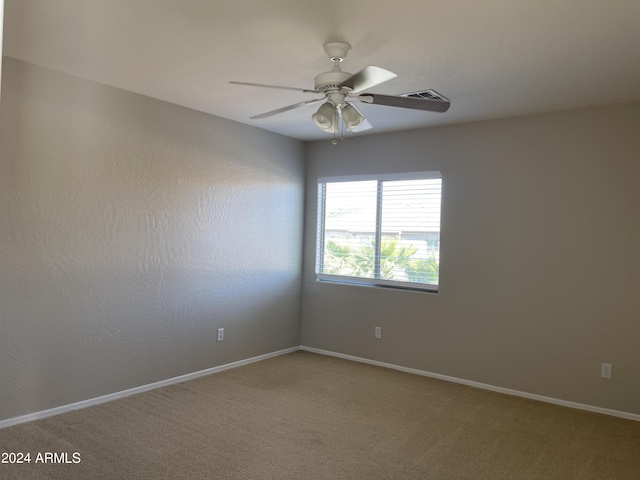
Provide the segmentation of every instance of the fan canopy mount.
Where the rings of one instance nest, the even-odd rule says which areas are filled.
[[[325,44],[323,48],[325,52],[333,62],[342,62],[346,57],[351,50],[351,46],[347,43],[335,42]]]

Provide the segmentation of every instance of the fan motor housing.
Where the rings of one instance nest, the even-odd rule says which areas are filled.
[[[315,90],[321,92],[325,92],[333,90],[340,90],[341,88],[339,85],[345,81],[353,75],[347,72],[339,71],[331,71],[322,73],[316,76],[314,80],[315,84]]]

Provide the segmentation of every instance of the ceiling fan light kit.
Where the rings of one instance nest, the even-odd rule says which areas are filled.
[[[341,118],[348,131],[361,131],[372,127],[362,114],[348,99],[356,99],[365,103],[436,112],[446,112],[450,105],[450,100],[432,91],[435,95],[427,95],[407,94],[395,96],[370,93],[359,95],[360,92],[395,78],[396,74],[380,67],[370,66],[366,67],[355,74],[343,71],[340,66],[351,49],[349,44],[338,42],[324,44],[324,50],[334,64],[332,71],[320,73],[314,77],[314,90],[234,81],[229,83],[248,86],[285,89],[309,93],[323,94],[323,97],[301,102],[251,117],[251,119],[261,119],[314,103],[325,101],[311,117],[314,124],[323,131],[334,134],[338,131],[339,119]]]
[[[335,119],[337,115],[336,107],[332,104],[330,102],[326,102],[319,108],[317,112],[312,115],[312,119],[315,125],[322,130],[329,133],[333,133],[336,129],[336,123]]]
[[[359,112],[355,106],[349,103],[345,103],[345,105],[341,109],[342,118],[346,126],[348,131],[352,131],[352,130],[360,125],[364,122],[364,116]]]

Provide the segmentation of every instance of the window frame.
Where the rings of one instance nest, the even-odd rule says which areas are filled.
[[[362,286],[391,288],[431,293],[438,293],[440,285],[440,276],[438,271],[438,284],[426,284],[415,282],[380,278],[360,277],[321,273],[320,268],[324,263],[325,227],[326,209],[325,200],[327,183],[367,181],[378,181],[377,187],[376,200],[375,246],[376,244],[374,275],[379,275],[380,263],[380,255],[382,232],[381,222],[382,216],[382,183],[388,181],[394,181],[432,179],[441,179],[440,194],[440,214],[438,235],[440,239],[442,219],[442,202],[443,180],[442,171],[423,171],[402,173],[321,177],[317,179],[317,215],[316,238],[316,254],[315,267],[316,281],[338,284],[346,284]]]

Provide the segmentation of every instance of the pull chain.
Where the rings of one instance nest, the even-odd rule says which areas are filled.
[[[333,130],[333,138],[331,144],[335,145],[338,143],[336,138],[336,134],[339,127],[338,126],[339,119],[338,108],[340,108],[336,106],[334,110],[334,123],[335,127]],[[338,65],[336,62],[336,66]]]

